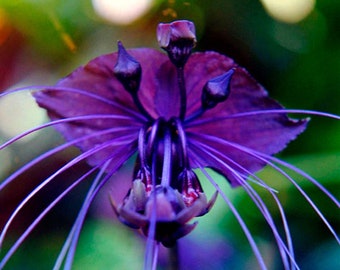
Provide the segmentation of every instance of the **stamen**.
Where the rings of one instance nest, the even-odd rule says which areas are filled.
[[[176,126],[176,131],[178,132],[178,136],[180,140],[181,145],[181,149],[182,157],[183,164],[181,164],[183,168],[189,169],[189,162],[187,152],[187,146],[186,135],[181,122],[178,118],[174,118],[175,128]]]
[[[164,118],[158,118],[153,124],[151,128],[151,130],[149,136],[147,140],[146,153],[148,163],[149,162],[151,162],[153,158],[153,154],[156,152],[155,150],[158,143],[157,138],[158,132],[159,134],[160,126],[165,122]]]
[[[171,137],[170,133],[168,129],[166,129],[164,139],[164,155],[162,172],[162,176],[161,185],[165,187],[170,186],[171,177],[172,155],[171,146],[172,142],[171,141]]]
[[[98,167],[94,167],[81,177],[74,182],[67,188],[42,211],[39,215],[29,226],[24,232],[16,241],[12,246],[5,256],[2,259],[0,263],[0,269],[2,269],[11,257],[24,241],[28,236],[34,229],[38,224],[56,204],[60,202],[69,192],[87,177],[97,169],[98,169]]]
[[[27,196],[25,198],[17,207],[11,215],[7,222],[6,223],[0,235],[0,247],[2,244],[5,236],[7,232],[9,227],[14,219],[23,208],[28,202],[34,196],[42,189],[59,175],[63,172],[67,170],[81,161],[102,150],[111,146],[112,146],[113,142],[109,141],[92,149],[85,152],[77,157],[73,159],[63,166],[58,170],[47,178],[41,183]],[[125,145],[127,143],[125,142],[120,142],[119,144]]]
[[[41,161],[61,151],[66,149],[71,146],[73,146],[86,140],[96,137],[116,132],[121,131],[131,130],[131,127],[126,127],[124,128],[114,128],[98,132],[93,132],[95,133],[85,136],[81,137],[81,138],[70,141],[52,149],[39,156],[19,169],[14,173],[11,175],[0,184],[0,191],[13,181],[20,175],[27,170],[37,164]],[[1,147],[0,145],[0,149],[1,151]]]
[[[110,173],[108,173],[102,180],[102,176],[114,155],[113,153],[109,158],[91,169],[87,173],[83,175],[73,183],[66,189],[43,210],[39,215],[30,225],[18,239],[7,253],[0,263],[0,269],[2,269],[14,253],[37,225],[56,204],[76,186],[83,181],[98,168],[101,168],[100,171],[88,193],[89,200],[85,199],[84,203],[77,219],[78,220],[79,216],[82,215],[84,220],[86,214],[91,203],[95,196],[104,184],[109,180],[112,175],[121,165],[126,159],[122,157],[116,165],[115,168],[112,168]],[[14,217],[13,215],[6,224],[1,236],[2,240],[5,235],[8,227],[11,221]],[[30,197],[37,193],[35,188],[25,199],[26,201]],[[77,232],[79,230],[78,237],[81,229],[82,221],[77,227]],[[72,259],[68,268],[65,263],[65,269],[71,269]],[[125,148],[121,148],[118,153],[122,153],[126,151]],[[76,241],[73,248],[75,252],[76,244]],[[96,187],[96,191],[95,189],[94,193],[92,187]],[[17,211],[19,209],[22,204],[17,207]],[[45,183],[50,177],[44,181]],[[131,151],[130,156],[133,152],[135,151]],[[87,209],[82,209],[85,207]],[[59,169],[62,170],[63,168]]]
[[[177,78],[180,94],[180,111],[179,118],[182,120],[184,120],[186,112],[187,102],[187,94],[185,84],[184,72],[184,68],[182,67],[178,68],[177,69]]]
[[[219,122],[226,119],[232,119],[245,117],[249,117],[269,114],[267,115],[274,114],[295,114],[310,115],[314,115],[322,117],[331,118],[336,120],[340,120],[340,116],[331,113],[327,113],[316,111],[310,110],[288,109],[269,109],[265,110],[259,110],[247,112],[242,112],[233,114],[229,114],[225,116],[221,117],[216,117],[199,120],[192,122],[188,122],[192,120],[197,117],[191,117],[191,116],[186,119],[185,118],[186,127],[192,127],[209,123],[215,122]],[[308,117],[305,121],[309,121]]]
[[[224,166],[234,174],[236,178],[238,178],[242,186],[251,198],[261,212],[263,216],[272,230],[278,246],[284,265],[288,265],[286,253],[290,258],[292,263],[296,264],[294,257],[294,253],[292,245],[288,226],[286,221],[284,215],[282,216],[285,229],[288,246],[284,243],[281,237],[278,233],[278,230],[273,220],[267,207],[258,194],[248,183],[246,178],[243,178],[240,172],[221,160],[218,156],[222,156],[235,166],[243,170],[247,171],[247,170],[228,157],[228,156],[214,149],[196,141],[192,146],[200,151],[204,151],[217,162],[223,166]],[[279,209],[280,208],[280,204],[277,197],[273,194],[271,190],[267,190],[271,193],[278,204]],[[252,173],[248,171],[249,175],[253,175]],[[287,266],[285,269],[289,269]]]
[[[72,265],[80,233],[82,226],[89,208],[92,202],[98,193],[102,188],[105,184],[125,161],[122,157],[119,161],[114,168],[113,168],[107,173],[103,179],[98,178],[98,182],[93,184],[84,201],[81,209],[75,223],[75,230],[71,240],[64,268],[66,270],[71,270]],[[92,187],[95,188],[92,192]],[[110,160],[108,158],[108,163]]]
[[[48,127],[53,126],[54,126],[65,123],[70,123],[79,121],[79,122],[87,120],[109,119],[130,120],[130,118],[128,117],[121,116],[117,115],[113,115],[95,114],[97,115],[92,115],[78,116],[66,118],[49,122],[28,130],[16,136],[4,143],[0,145],[0,150],[1,150],[13,143],[30,134]]]
[[[145,145],[145,137],[147,128],[145,125],[144,127],[140,129],[138,140],[138,149],[141,165],[142,168],[146,166],[147,164],[146,158]]]
[[[152,209],[149,223],[149,227],[147,233],[147,237],[146,250],[144,264],[144,269],[150,269],[151,264],[153,268],[155,259],[156,260],[157,260],[158,252],[155,251],[158,247],[159,242],[155,241],[156,231],[156,221],[157,217],[156,215],[157,205],[156,194],[155,190],[152,194],[151,192],[150,198],[152,195],[154,202]],[[156,185],[156,170],[155,166],[152,166],[152,183],[155,188]],[[159,121],[157,120],[155,124],[157,124],[157,126],[153,125],[152,133],[156,134],[158,129],[158,125]],[[152,164],[156,164],[156,153],[154,152],[152,156]]]
[[[211,148],[195,140],[191,142],[193,147],[200,151],[211,151],[216,153],[219,155],[224,157],[231,163],[239,169],[243,171],[248,175],[250,175],[259,181],[258,185],[259,184],[266,188],[266,189],[272,196],[275,201],[278,208],[281,216],[282,224],[283,225],[287,243],[287,247],[285,244],[283,247],[290,259],[292,264],[290,268],[286,268],[289,269],[299,269],[297,265],[294,257],[294,253],[291,234],[288,226],[288,222],[284,212],[283,207],[277,196],[274,191],[270,187],[265,184],[263,180],[230,158],[223,153],[217,150]],[[242,180],[244,186],[249,186],[252,190],[252,188],[247,182],[247,180]],[[194,151],[198,155],[202,154],[200,152]],[[281,240],[278,244],[282,245]],[[278,232],[274,230],[275,235]],[[215,159],[221,161],[214,156]],[[242,178],[242,174],[239,174],[241,177]],[[262,198],[257,198],[260,200]],[[264,205],[265,209],[267,207]],[[206,148],[206,150],[202,149]]]
[[[54,92],[58,93],[59,92],[72,93],[93,99],[93,100],[103,102],[103,104],[108,104],[115,107],[116,108],[125,112],[132,117],[134,117],[131,119],[139,119],[144,122],[144,116],[132,109],[130,109],[116,101],[102,96],[95,93],[91,93],[80,89],[68,87],[54,86],[53,88],[49,88],[52,86],[47,86],[43,88],[40,89],[47,89],[49,90],[45,90],[49,93],[51,92],[53,93]],[[45,91],[33,91],[33,95],[38,101],[40,98],[40,93],[44,93]]]
[[[136,180],[140,180],[145,186],[145,191],[148,197],[153,189],[152,181],[151,178],[151,174],[148,167],[146,153],[146,149],[145,144],[146,134],[148,127],[146,124],[145,126],[140,129],[138,139],[138,143],[139,163],[137,159],[135,167],[139,168],[134,178],[133,185],[135,185]],[[134,188],[130,189],[133,190]]]
[[[236,208],[221,189],[210,174],[207,172],[205,168],[201,166],[201,164],[196,161],[197,162],[196,167],[199,168],[219,193],[228,206],[239,223],[244,233],[247,238],[250,245],[258,262],[261,269],[263,270],[267,270],[266,263],[265,265],[264,259],[252,235],[252,234],[239,213]]]
[[[312,200],[300,186],[296,182],[296,181],[283,170],[273,163],[272,161],[277,162],[283,165],[297,173],[306,177],[306,179],[312,182],[312,183],[317,182],[316,180],[304,173],[302,175],[300,172],[300,170],[291,165],[287,164],[280,160],[273,157],[241,145],[233,142],[214,137],[208,135],[196,134],[198,137],[203,136],[207,139],[212,140],[216,142],[222,142],[231,146],[236,149],[238,149],[264,162],[273,168],[277,171],[292,183],[301,194],[311,206],[321,219],[328,229],[333,235],[337,242],[340,244],[340,239],[337,235],[334,229]],[[326,196],[333,200],[333,202],[339,207],[339,202],[335,199],[333,195],[328,192],[323,188],[322,189]],[[321,183],[316,187],[322,188]]]

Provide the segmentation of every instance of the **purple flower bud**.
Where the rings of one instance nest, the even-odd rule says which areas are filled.
[[[181,193],[169,186],[157,186],[148,197],[144,183],[139,179],[133,180],[133,185],[123,202],[118,208],[112,203],[115,212],[120,220],[130,227],[136,229],[142,229],[143,233],[147,236],[152,217],[155,217],[156,226],[155,239],[166,246],[170,246],[176,242],[176,240],[184,236],[190,232],[195,228],[196,224],[186,224],[193,218],[207,213],[216,199],[217,192],[211,201],[207,202],[205,194],[202,192],[195,194],[197,195],[190,205],[186,204]]]
[[[232,77],[234,73],[234,69],[232,69],[227,72],[221,75],[209,80],[205,85],[203,89],[202,96],[202,107],[205,109],[209,109],[214,107],[219,103],[225,101],[228,97],[230,93],[230,82]]]
[[[157,220],[165,222],[175,220],[177,215],[181,210],[185,208],[185,205],[178,191],[168,186],[169,187],[158,186],[155,190],[155,194],[151,194],[147,203],[145,211],[145,215],[150,219],[153,211],[156,211]]]
[[[176,241],[178,239],[188,234],[195,228],[197,223],[187,224],[191,219],[199,215],[206,207],[207,203],[204,196],[202,196],[202,200],[196,200],[191,206],[187,207],[184,202],[180,193],[169,186],[165,187],[159,185],[155,190],[155,194],[151,194],[146,205],[145,215],[146,215],[150,221],[154,213],[156,217],[156,226],[155,239],[163,244],[163,245],[168,247],[173,245]],[[142,229],[145,235],[148,235],[148,226]]]
[[[187,61],[191,53],[192,48],[196,45],[195,27],[192,22],[185,20],[180,20],[168,24],[162,23],[159,24],[157,30],[157,37],[160,47],[164,49],[168,54],[170,59],[175,66],[179,67],[183,67]]]
[[[152,192],[153,187],[152,185],[151,174],[148,168],[147,167],[143,167],[137,172],[136,176],[138,180],[139,179],[144,183],[146,192],[149,197],[151,190]]]
[[[147,201],[145,186],[143,182],[139,179],[135,179],[133,183],[132,187],[122,203],[122,205],[117,208],[115,204],[111,202],[115,213],[122,222],[132,228],[137,229],[141,227],[145,226],[146,222],[147,222],[146,218],[142,215],[145,209],[145,205]]]
[[[142,72],[140,63],[135,60],[125,49],[122,43],[119,40],[118,45],[118,59],[113,71],[115,75],[118,79],[123,85],[126,90],[133,94],[137,92],[139,88],[141,79],[141,74]]]
[[[179,175],[178,180],[182,185],[182,191],[181,193],[183,197],[183,199],[186,205],[189,206],[201,195],[199,194],[204,192],[203,191],[199,181],[196,175],[193,171],[188,169],[184,169],[184,171]]]

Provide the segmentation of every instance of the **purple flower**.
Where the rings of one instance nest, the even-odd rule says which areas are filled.
[[[136,153],[135,170],[130,190],[123,201],[118,203],[112,198],[113,210],[121,221],[130,227],[141,230],[147,238],[147,247],[145,268],[155,267],[159,242],[166,246],[174,245],[178,239],[191,232],[197,224],[190,221],[195,217],[207,214],[219,193],[240,224],[262,269],[267,269],[263,258],[247,226],[231,202],[206,169],[211,168],[224,176],[231,186],[244,188],[263,215],[274,235],[285,269],[297,268],[288,226],[281,204],[275,192],[261,179],[254,174],[267,164],[286,177],[302,194],[320,216],[339,243],[340,242],[334,230],[310,198],[279,165],[283,166],[303,176],[319,188],[339,206],[339,201],[314,179],[302,171],[272,156],[282,150],[305,129],[308,121],[290,119],[286,113],[314,114],[339,119],[338,116],[310,111],[284,109],[280,104],[269,98],[266,91],[248,73],[244,68],[238,66],[232,59],[214,52],[191,53],[196,41],[194,25],[187,21],[178,21],[170,24],[160,24],[157,31],[158,41],[167,54],[148,48],[126,50],[119,41],[118,52],[100,56],[74,71],[54,86],[35,91],[33,95],[39,105],[47,111],[51,122],[16,137],[0,147],[4,148],[27,134],[49,126],[54,126],[66,138],[66,143],[53,149],[34,160],[1,183],[0,190],[14,180],[16,176],[43,159],[73,145],[77,146],[82,153],[53,174],[32,191],[18,207],[7,222],[1,234],[1,244],[12,221],[30,199],[57,176],[84,159],[93,167],[57,197],[37,218],[2,259],[0,268],[4,266],[19,246],[42,218],[72,189],[95,171],[99,171],[90,188],[74,225],[56,262],[56,268],[60,267],[64,259],[66,268],[70,269],[82,225],[89,207],[99,190],[124,163]],[[280,235],[267,207],[248,181],[253,182],[265,189],[274,199],[280,211],[285,234]],[[196,172],[198,168],[217,190],[208,202]]]

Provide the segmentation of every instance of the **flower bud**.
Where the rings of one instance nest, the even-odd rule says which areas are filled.
[[[185,20],[180,20],[168,24],[164,23],[159,23],[157,30],[157,37],[160,47],[164,49],[168,54],[169,58],[176,67],[183,67],[187,61],[190,55],[192,50],[196,43],[195,28],[194,24],[192,22]]]
[[[199,181],[196,175],[193,170],[188,169],[184,169],[182,173],[179,175],[178,180],[179,183],[182,183],[182,189],[181,193],[184,201],[187,206],[189,206],[201,195],[199,194],[204,192],[203,191]]]
[[[191,219],[200,214],[201,209],[205,208],[205,205],[199,202],[191,207],[186,207],[184,202],[180,193],[169,186],[163,187],[164,186],[159,186],[154,190],[155,194],[151,194],[146,205],[145,214],[150,222],[152,215],[156,215],[156,224],[155,239],[163,244],[164,246],[169,247],[173,245],[180,238],[188,234],[195,228],[197,223],[187,224]],[[142,228],[145,235],[148,235],[149,226]]]
[[[139,178],[133,181],[132,187],[129,191],[122,204],[117,208],[115,204],[111,198],[111,203],[114,211],[121,222],[132,228],[137,229],[142,227],[146,225],[147,223],[146,217],[142,216],[145,210],[145,205],[147,201],[147,197],[144,184]]]
[[[207,213],[216,199],[216,194],[213,200],[207,202],[205,194],[202,192],[188,207],[184,202],[182,194],[169,186],[156,186],[148,197],[144,183],[139,179],[134,180],[133,185],[123,202],[118,208],[112,203],[113,208],[119,219],[128,226],[135,229],[141,229],[146,236],[149,234],[150,225],[152,218],[155,218],[156,228],[154,235],[155,239],[168,247],[174,244],[176,240],[188,234],[195,228],[197,223],[188,224],[189,221],[195,217]]]
[[[200,212],[197,216],[202,216],[209,212],[215,202],[217,198],[218,192],[215,192],[212,197],[208,203],[206,196],[204,192],[197,176],[193,170],[189,169],[184,169],[182,173],[178,177],[179,182],[182,183],[182,189],[181,194],[184,202],[187,207],[189,207],[194,204],[197,205],[201,205]]]
[[[114,67],[113,71],[115,75],[122,84],[126,90],[133,94],[137,93],[140,85],[142,69],[140,63],[135,60],[125,49],[121,42],[119,40],[118,45],[118,59],[116,64]]]
[[[217,104],[226,100],[230,93],[230,85],[231,79],[234,73],[234,69],[232,69],[227,72],[221,75],[209,80],[205,85],[203,89],[202,96],[202,107],[205,109],[209,109],[215,107]]]
[[[139,169],[136,175],[136,178],[141,180],[144,184],[145,185],[145,189],[147,196],[149,196],[151,191],[152,191],[153,187],[152,183],[151,174],[148,168],[146,167],[141,167],[143,168]]]

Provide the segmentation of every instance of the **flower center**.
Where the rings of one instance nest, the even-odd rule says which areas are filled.
[[[180,175],[184,170],[190,170],[189,163],[186,151],[186,139],[181,120],[176,117],[174,117],[167,121],[162,118],[157,119],[153,124],[147,125],[140,130],[139,143],[138,141],[139,156],[135,166],[141,168],[136,172],[136,177],[139,177],[143,171],[149,170],[149,171],[153,177],[150,179],[145,178],[144,183],[146,187],[160,185],[165,186],[169,186],[180,191],[180,193],[183,189],[183,183],[181,182]]]

